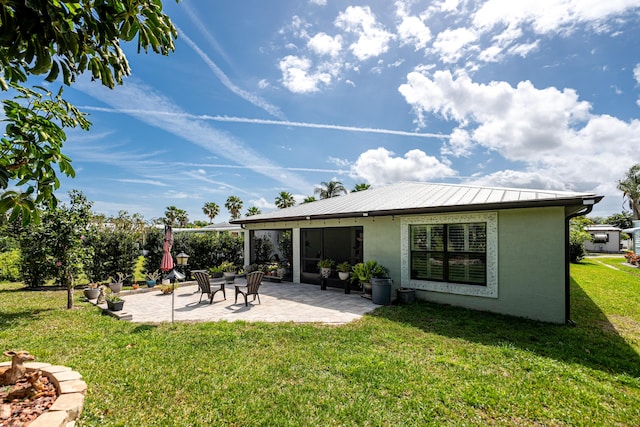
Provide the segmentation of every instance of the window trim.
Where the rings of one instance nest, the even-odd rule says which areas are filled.
[[[401,278],[402,286],[429,291],[492,298],[498,298],[498,234],[497,229],[498,221],[497,212],[483,212],[479,213],[470,213],[431,215],[424,215],[401,218]],[[410,225],[427,225],[473,223],[486,222],[486,286],[459,283],[411,279],[410,274],[410,259],[411,255],[410,244]]]

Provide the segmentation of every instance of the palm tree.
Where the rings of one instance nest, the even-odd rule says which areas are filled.
[[[357,183],[352,191],[353,192],[363,191],[368,189],[372,186],[369,184],[363,183],[359,183],[358,185]]]
[[[165,211],[165,224],[168,225],[172,226],[175,224],[179,209],[175,206],[168,206]]]
[[[177,209],[176,221],[178,222],[178,226],[184,228],[186,227],[189,221],[187,212],[185,210],[181,209]]]
[[[339,196],[343,194],[347,194],[347,191],[340,181],[333,181],[328,182],[321,182],[320,186],[316,187],[314,194],[319,194],[320,199],[325,199],[334,197]]]
[[[623,192],[625,200],[627,199],[635,220],[640,220],[640,164],[635,164],[628,170],[624,179],[618,181],[617,186],[618,189]]]
[[[262,213],[260,209],[257,207],[255,206],[251,206],[247,211],[245,215],[245,216],[249,217],[248,216],[258,215]]]
[[[281,209],[293,206],[296,204],[295,200],[292,195],[292,194],[288,192],[283,191],[276,197],[275,201],[275,205],[280,209]]]
[[[242,208],[243,204],[242,200],[236,196],[229,196],[225,204],[225,208],[228,210],[231,215],[231,219],[237,219],[241,216],[240,212]]]
[[[210,221],[209,224],[213,224],[213,220],[219,213],[220,209],[218,205],[216,203],[212,202],[208,202],[206,203],[205,203],[202,209],[204,214],[208,217],[209,217]]]
[[[301,203],[303,204],[313,202],[317,200],[314,196],[307,196]]]

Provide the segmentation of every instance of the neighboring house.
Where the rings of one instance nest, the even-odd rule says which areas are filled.
[[[637,220],[632,221],[633,226],[630,228],[622,230],[624,232],[629,234],[632,242],[629,248],[631,250],[636,254],[640,254],[640,221]]]
[[[420,299],[558,323],[570,321],[568,234],[570,217],[588,214],[603,196],[582,193],[409,182],[404,182],[304,204],[232,221],[250,231],[245,243],[245,254],[252,254],[251,247],[254,237],[267,230],[291,236],[293,281],[304,283],[321,283],[316,263],[323,258],[354,263],[374,259],[388,268],[395,287],[416,288],[416,296]]]
[[[194,228],[183,228],[173,227],[172,229],[174,233],[181,232],[195,233],[212,232],[222,233],[226,232],[233,236],[238,236],[242,233],[242,229],[240,225],[231,224],[228,222],[222,222],[218,223],[212,224],[202,227]],[[157,224],[156,228],[160,229],[164,229],[165,226],[161,224]]]
[[[622,229],[611,225],[591,225],[584,228],[585,231],[591,235],[593,241],[585,241],[585,250],[589,252],[610,253],[619,253],[621,249],[621,241],[620,237]]]

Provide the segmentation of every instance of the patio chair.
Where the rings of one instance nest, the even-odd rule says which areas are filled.
[[[197,282],[201,292],[201,294],[199,302],[201,302],[202,296],[207,293],[210,299],[210,305],[213,301],[214,295],[221,290],[226,301],[225,281],[213,283],[209,276],[207,272],[201,271],[192,271],[193,274]],[[221,286],[217,289],[213,291],[212,286],[217,286]]]
[[[238,294],[243,295],[245,300],[245,306],[248,306],[248,302],[247,299],[248,295],[253,295],[253,300],[254,302],[257,296],[260,305],[261,303],[259,295],[259,287],[261,286],[264,273],[260,271],[256,271],[246,275],[246,285],[235,284],[235,302],[237,305],[237,300]]]

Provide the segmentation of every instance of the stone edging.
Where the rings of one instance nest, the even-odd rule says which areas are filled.
[[[41,370],[56,387],[58,395],[52,406],[35,420],[28,425],[31,427],[63,427],[74,425],[76,420],[79,418],[83,407],[84,399],[87,389],[87,385],[82,379],[82,375],[66,366],[52,365],[48,363],[35,362],[25,363],[27,371]],[[11,366],[11,362],[0,362],[0,366]]]

